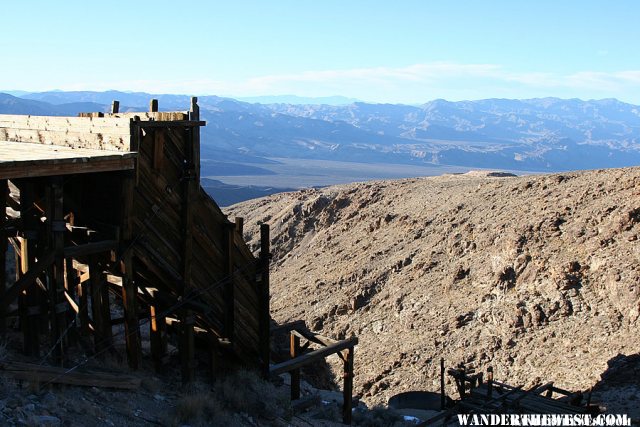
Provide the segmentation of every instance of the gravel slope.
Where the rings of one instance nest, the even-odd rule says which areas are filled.
[[[463,361],[482,370],[492,364],[497,379],[526,386],[553,380],[557,386],[573,390],[586,389],[597,383],[608,368],[607,362],[618,354],[629,355],[639,352],[640,254],[640,167],[538,176],[504,177],[478,172],[461,175],[363,183],[274,195],[229,207],[228,215],[245,217],[246,236],[257,249],[257,223],[268,222],[271,226],[274,259],[272,273],[272,313],[277,321],[303,319],[316,330],[333,337],[359,336],[361,342],[356,351],[356,391],[367,403],[381,403],[398,392],[415,389],[438,390],[440,356],[451,366]],[[617,409],[630,411],[638,405],[623,398]]]

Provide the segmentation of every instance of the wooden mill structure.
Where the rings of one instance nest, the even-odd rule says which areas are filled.
[[[265,375],[289,372],[299,381],[299,367],[337,352],[345,362],[345,421],[349,421],[353,370],[353,349],[358,340],[334,341],[305,331],[303,336],[293,328],[281,329],[291,333],[291,359],[276,365],[271,364],[271,323],[269,307],[269,225],[261,224],[261,251],[254,257],[243,239],[243,221],[239,218],[232,223],[200,185],[200,127],[206,125],[200,118],[197,99],[193,97],[189,112],[158,112],[158,101],[152,100],[149,112],[120,113],[115,100],[110,113],[84,113],[77,117],[52,117],[0,115],[0,190],[4,195],[6,215],[0,215],[0,266],[6,263],[7,245],[12,245],[16,260],[15,282],[0,268],[0,333],[18,325],[23,336],[25,354],[35,357],[44,357],[63,367],[67,364],[67,348],[92,337],[94,356],[112,351],[115,338],[124,338],[129,366],[137,369],[141,358],[141,324],[149,324],[150,353],[157,369],[166,361],[168,333],[176,337],[184,382],[194,379],[196,339],[209,349],[213,368],[227,357],[259,370]],[[311,342],[323,347],[310,352]],[[301,348],[301,336],[310,341]]]

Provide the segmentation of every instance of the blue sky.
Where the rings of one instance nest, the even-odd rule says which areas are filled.
[[[551,96],[588,99],[613,97],[640,105],[640,58],[635,51],[640,38],[640,2],[633,0],[608,1],[486,0],[448,1],[410,0],[222,1],[53,1],[22,0],[2,2],[2,22],[0,26],[0,89],[45,90],[125,90],[161,93],[211,94],[236,97],[289,94],[304,96],[342,95],[372,102],[420,103],[437,98],[455,100],[497,97],[520,98]]]

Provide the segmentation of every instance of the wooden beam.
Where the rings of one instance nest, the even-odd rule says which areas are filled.
[[[354,374],[354,347],[352,346],[346,349],[344,357],[343,368],[343,376],[344,380],[343,389],[343,423],[349,425],[351,424],[352,412],[353,378]]]
[[[119,101],[115,100],[113,100],[111,106],[111,114],[114,114],[119,113],[119,103],[120,105]]]
[[[234,290],[235,284],[234,277],[235,271],[233,255],[234,251],[234,229],[232,224],[223,223],[223,237],[224,265],[225,267],[224,274],[227,279],[224,289],[225,323],[225,329],[224,334],[229,340],[233,340],[234,334],[235,312],[235,297]]]
[[[94,242],[75,246],[71,246],[64,248],[64,257],[69,258],[75,258],[97,254],[103,253],[109,251],[116,250],[118,247],[118,242],[114,240],[104,240],[102,241]]]
[[[9,141],[59,146],[63,147],[80,148],[88,148],[117,151],[130,151],[130,136],[121,134],[93,133],[89,133],[84,130],[80,131],[60,131],[29,129],[20,129],[0,127],[0,141]]]
[[[271,366],[269,371],[271,375],[277,375],[288,372],[294,369],[300,368],[306,365],[320,361],[326,357],[351,347],[354,347],[358,342],[357,338],[352,338],[348,340],[340,341],[336,344],[318,349],[295,358]]]
[[[164,157],[165,135],[163,129],[157,129],[154,133],[153,159],[153,169],[157,171],[163,170],[162,169],[164,161]]]
[[[291,401],[296,400],[300,398],[300,368],[297,368],[290,371],[291,391]],[[299,356],[300,352],[300,338],[296,334],[292,333],[290,335],[290,356],[292,360]]]
[[[111,345],[112,337],[107,281],[105,272],[99,258],[95,255],[91,257],[89,264],[91,305],[92,307],[92,318],[95,329],[94,334],[94,344],[96,353],[103,353],[105,349]]]
[[[124,174],[122,182],[121,225],[122,232],[119,253],[120,263],[120,267],[122,278],[122,296],[124,308],[125,322],[125,336],[127,347],[128,362],[132,369],[138,369],[141,356],[141,344],[138,315],[137,300],[137,287],[134,282],[133,261],[131,247],[133,239],[134,202],[136,179],[135,173],[128,172]]]
[[[6,180],[0,180],[0,198],[2,211],[0,213],[0,293],[3,294],[6,290],[6,269],[7,235],[5,227],[7,223],[6,212],[7,200],[9,197],[8,181]],[[7,307],[0,305],[0,335],[4,336],[6,334],[7,326],[6,319]]]
[[[185,309],[183,312],[180,324],[180,346],[179,350],[181,362],[182,383],[186,385],[193,382],[195,377],[195,345],[194,334],[195,316],[191,310]]]
[[[157,119],[159,120],[149,121],[142,120],[135,122],[135,126],[142,128],[162,128],[173,127],[180,128],[178,127],[186,128],[199,127],[206,126],[206,121],[177,120],[165,120]],[[159,114],[164,114],[162,113],[156,113]]]
[[[63,156],[51,158],[47,157],[51,147],[27,143],[0,143],[0,178],[5,179],[28,178],[36,177],[105,172],[134,169],[136,153],[92,156],[80,153],[81,149],[76,149],[79,153],[71,154],[67,157]],[[23,153],[18,157],[12,149],[18,145]],[[28,149],[35,146],[45,147],[32,152]]]
[[[243,236],[244,228],[244,218],[240,217],[236,217],[235,220],[235,227],[236,231],[240,236],[241,237]]]
[[[23,275],[17,280],[15,284],[5,291],[0,300],[0,307],[8,307],[18,296],[22,292],[34,284],[39,275],[43,273],[46,269],[50,267],[53,262],[55,257],[54,252],[48,252],[45,256],[40,259]],[[23,239],[23,244],[27,245],[27,240]]]
[[[260,239],[261,245],[260,254],[259,273],[257,287],[260,307],[258,315],[259,325],[259,352],[262,366],[263,374],[266,378],[269,374],[270,358],[270,304],[269,300],[270,296],[269,271],[270,260],[271,256],[270,251],[270,242],[269,225],[264,223],[260,225]]]
[[[46,116],[20,115],[0,115],[0,128],[29,130],[52,131],[66,133],[106,134],[126,136],[130,134],[129,129],[129,124],[130,118],[121,118],[111,117],[107,118],[91,117],[68,117]]]
[[[49,240],[54,252],[53,272],[49,285],[50,319],[51,341],[54,345],[54,362],[62,366],[64,362],[64,342],[63,335],[67,327],[67,307],[64,284],[64,233],[66,229],[63,208],[63,198],[64,190],[62,177],[53,177],[47,191],[48,199],[47,208]]]
[[[116,375],[99,372],[70,372],[66,369],[21,362],[0,362],[0,374],[6,375],[19,380],[36,382],[41,383],[53,383],[88,387],[111,388],[129,390],[134,390],[140,387],[141,382],[140,378],[133,377],[120,374]]]
[[[35,185],[33,181],[21,181],[20,186],[20,202],[21,218],[23,222],[24,236],[29,238],[22,238],[21,253],[22,272],[24,276],[19,280],[7,291],[3,297],[1,305],[7,306],[21,293],[25,292],[24,305],[24,323],[22,327],[24,336],[24,350],[26,355],[39,357],[40,351],[39,337],[41,330],[39,319],[42,305],[39,296],[39,289],[32,286],[38,278],[52,263],[55,253],[51,252],[43,257],[42,262],[36,262],[36,243],[39,237],[38,232],[40,221],[36,205]]]
[[[89,292],[88,271],[86,273],[79,270],[77,270],[77,275],[79,284],[78,289],[79,309],[78,314],[80,325],[81,335],[88,336],[92,328],[89,316],[88,303]]]
[[[163,372],[163,359],[166,354],[166,318],[160,309],[157,301],[154,304],[149,306],[150,310],[150,342],[152,358],[156,372]],[[154,294],[154,300],[157,300],[157,299]]]
[[[191,128],[192,161],[194,170],[197,187],[199,187],[200,183],[200,132],[199,125],[195,127]],[[197,97],[191,97],[191,105],[189,115],[189,119],[195,123],[199,123],[200,117],[200,109],[197,103]]]
[[[151,99],[150,102],[149,108],[149,112],[156,113],[154,112],[158,112],[158,100],[156,99]]]
[[[274,326],[271,327],[270,332],[272,336],[283,334],[287,334],[294,330],[306,329],[306,324],[304,320],[298,320],[290,322]]]
[[[73,323],[77,318],[77,313],[79,313],[79,306],[77,298],[79,279],[76,271],[73,266],[73,259],[68,257],[65,260],[65,296],[69,304],[69,308],[67,312],[67,324]],[[68,341],[69,347],[78,344],[78,327],[72,327],[68,333]]]

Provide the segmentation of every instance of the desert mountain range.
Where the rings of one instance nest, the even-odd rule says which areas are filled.
[[[267,104],[242,102],[234,99],[215,96],[200,96],[201,117],[209,123],[202,131],[202,157],[233,165],[245,163],[258,164],[268,163],[270,158],[316,159],[372,163],[386,163],[428,165],[454,165],[475,168],[491,168],[549,172],[579,169],[632,166],[640,163],[640,107],[613,99],[589,100],[548,98],[517,100],[503,99],[451,102],[444,100],[433,100],[421,105],[371,104],[344,99],[349,104],[333,105],[320,104],[334,99],[318,99],[316,104],[271,103]],[[161,110],[184,110],[189,104],[189,97],[184,95],[154,94],[110,91],[104,92],[53,92],[23,93],[19,97],[0,93],[0,114],[38,114],[73,115],[82,111],[108,111],[112,100],[119,99],[122,111],[138,111],[147,109],[150,98],[158,98]],[[277,100],[296,101],[286,98],[265,98],[265,103]]]

